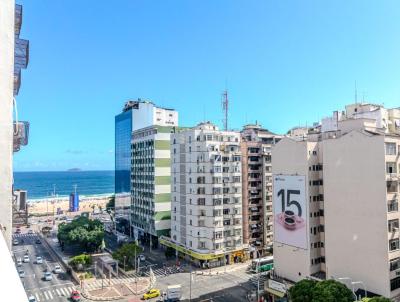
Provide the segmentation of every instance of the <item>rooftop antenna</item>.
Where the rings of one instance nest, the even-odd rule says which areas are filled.
[[[228,111],[229,105],[228,96],[228,92],[226,89],[222,94],[222,107],[224,114],[223,125],[226,132],[228,129]]]

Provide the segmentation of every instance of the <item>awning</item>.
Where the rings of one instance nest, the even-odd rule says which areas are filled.
[[[271,288],[265,288],[266,291],[276,296],[281,298],[285,296],[285,293],[283,293],[279,291],[275,290]]]

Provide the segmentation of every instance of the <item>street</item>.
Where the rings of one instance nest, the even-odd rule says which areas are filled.
[[[52,256],[47,249],[45,244],[37,244],[36,240],[40,238],[37,234],[28,234],[27,230],[23,229],[21,234],[14,234],[12,239],[17,239],[19,243],[18,245],[13,245],[12,249],[16,260],[20,258],[23,260],[27,250],[30,261],[28,264],[23,262],[21,266],[17,267],[18,271],[23,270],[26,276],[22,278],[23,283],[28,296],[33,295],[38,302],[45,301],[67,301],[71,292],[75,287],[68,275],[65,272],[62,266]],[[44,274],[46,270],[51,272],[52,280],[48,281],[44,281]],[[60,265],[63,273],[55,274],[53,271],[56,265]],[[36,256],[41,256],[43,260],[43,264],[36,264]]]

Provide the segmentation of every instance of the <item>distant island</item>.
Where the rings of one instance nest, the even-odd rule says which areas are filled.
[[[83,171],[79,168],[72,168],[67,170],[69,172],[76,172]]]

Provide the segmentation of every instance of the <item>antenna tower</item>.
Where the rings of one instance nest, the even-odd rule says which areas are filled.
[[[226,131],[228,130],[228,111],[229,105],[228,96],[228,92],[226,89],[222,94],[222,107],[224,115],[223,124],[225,132]]]

